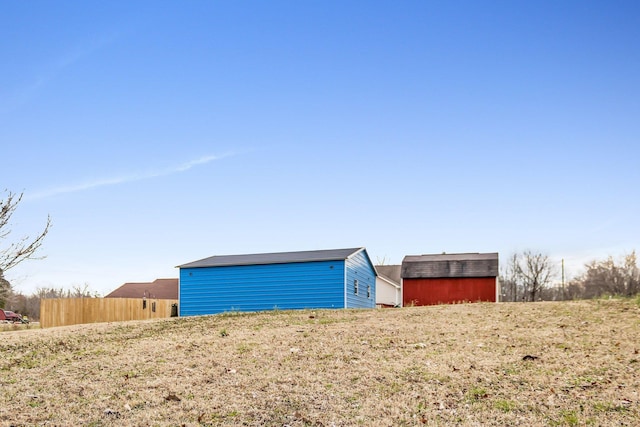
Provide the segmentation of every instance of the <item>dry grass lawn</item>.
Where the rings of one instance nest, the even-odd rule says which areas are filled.
[[[8,331],[0,333],[0,424],[8,426],[46,425],[125,426],[216,426],[220,425],[273,426],[419,426],[423,425],[504,426],[640,425],[640,300],[603,300],[586,302],[474,304],[363,311],[281,311],[252,314],[229,313],[224,315],[137,322],[85,325],[39,330]]]

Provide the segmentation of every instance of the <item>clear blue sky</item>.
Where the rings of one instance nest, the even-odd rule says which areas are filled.
[[[569,275],[579,273],[584,262],[639,249],[640,225],[640,4],[636,1],[338,1],[135,1],[0,2],[0,186],[26,195],[14,218],[14,238],[39,231],[50,213],[54,225],[41,250],[47,259],[25,263],[6,274],[18,291],[29,293],[39,287],[67,287],[86,284],[103,294],[126,282],[178,276],[177,265],[213,255],[366,246],[372,259],[399,264],[404,255],[446,252],[499,252],[503,262],[515,250],[533,249],[567,261]]]

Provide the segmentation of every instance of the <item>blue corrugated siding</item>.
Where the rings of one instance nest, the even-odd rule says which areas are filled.
[[[363,250],[346,260],[347,303],[346,308],[375,308],[375,271],[365,251]],[[358,295],[355,294],[354,280],[358,280]],[[367,289],[371,290],[367,296]]]
[[[344,308],[344,261],[324,261],[317,262],[259,265],[190,268],[180,269],[180,301],[179,308],[181,316],[214,314],[229,311],[259,311],[275,309],[336,308]]]

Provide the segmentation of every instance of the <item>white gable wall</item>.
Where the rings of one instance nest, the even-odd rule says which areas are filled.
[[[401,306],[401,287],[398,285],[388,280],[381,276],[376,276],[376,304],[380,305],[395,306]]]

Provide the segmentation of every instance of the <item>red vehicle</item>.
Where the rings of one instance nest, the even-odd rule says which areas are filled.
[[[0,321],[5,320],[13,323],[17,322],[21,323],[25,323],[21,315],[16,313],[12,311],[4,310],[0,310]]]

